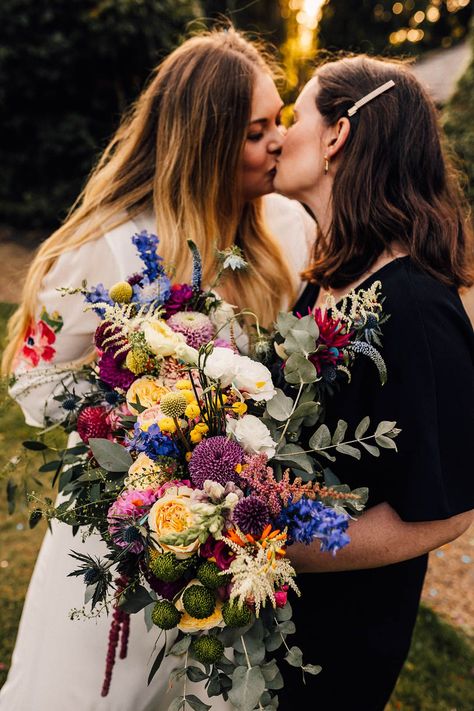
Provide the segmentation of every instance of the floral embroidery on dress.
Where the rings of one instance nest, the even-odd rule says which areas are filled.
[[[56,351],[53,345],[56,340],[56,335],[61,329],[63,325],[63,320],[59,312],[55,311],[50,315],[43,305],[39,319],[36,323],[32,322],[26,332],[24,342],[19,355],[19,359],[25,361],[29,367],[36,367],[42,361],[49,362],[54,358]]]

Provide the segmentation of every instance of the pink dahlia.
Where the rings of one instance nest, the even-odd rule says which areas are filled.
[[[124,491],[110,507],[107,514],[107,518],[109,525],[109,532],[115,544],[123,548],[130,546],[129,550],[133,553],[140,553],[144,548],[144,543],[137,525],[142,517],[147,514],[157,498],[156,490],[151,489],[145,490],[130,490]]]
[[[167,322],[170,327],[176,332],[181,333],[185,338],[188,345],[196,349],[212,340],[215,330],[213,324],[207,316],[198,312],[190,311],[179,312],[170,317]]]
[[[106,438],[110,435],[111,431],[108,414],[105,408],[101,406],[88,406],[81,411],[78,416],[76,428],[82,440],[87,444],[90,438]]]
[[[216,481],[224,486],[230,481],[239,484],[240,479],[236,471],[237,467],[244,462],[244,451],[238,443],[223,436],[208,437],[197,445],[188,464],[192,482],[195,486],[202,489],[206,480]]]

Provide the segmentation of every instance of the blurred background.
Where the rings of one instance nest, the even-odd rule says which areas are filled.
[[[474,198],[474,80],[472,10],[471,0],[407,0],[403,2],[364,0],[153,0],[2,0],[0,4],[0,245],[0,347],[6,320],[20,296],[21,281],[34,249],[62,221],[98,157],[118,125],[121,114],[138,95],[155,65],[189,33],[228,17],[238,27],[271,43],[288,79],[280,91],[289,105],[312,71],[317,51],[345,51],[413,57],[413,70],[435,98],[450,143],[465,177],[465,187],[472,206]],[[472,711],[474,707],[474,602],[472,593],[474,578],[474,531],[433,554],[411,654],[388,709],[408,711]],[[0,496],[0,686],[6,677],[24,596],[44,527],[28,530],[26,505],[8,514],[6,496]],[[0,413],[0,485],[5,491],[12,469],[26,482],[33,474],[37,486],[49,491],[48,474],[36,474],[42,462],[33,452],[25,462],[15,459],[20,441],[32,438],[17,408],[9,404],[3,389]]]

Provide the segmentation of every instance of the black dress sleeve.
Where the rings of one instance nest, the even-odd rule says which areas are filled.
[[[405,521],[426,521],[444,519],[474,508],[474,479],[472,442],[474,438],[474,339],[471,325],[457,293],[415,268],[407,257],[381,275],[382,292],[386,297],[384,308],[391,318],[382,328],[384,334],[382,353],[388,368],[388,382],[381,387],[372,362],[359,358],[354,370],[352,383],[342,386],[340,392],[328,405],[328,424],[333,427],[339,418],[346,419],[353,428],[366,415],[371,416],[371,431],[380,420],[395,420],[402,431],[396,439],[398,451],[382,449],[379,459],[364,453],[359,462],[340,455],[332,467],[342,481],[353,486],[368,485],[370,505],[387,501]]]

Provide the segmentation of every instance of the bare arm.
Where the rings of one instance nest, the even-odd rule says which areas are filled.
[[[302,544],[294,544],[288,548],[288,556],[298,572],[328,572],[380,567],[410,559],[428,552],[460,536],[470,525],[474,519],[473,510],[444,520],[411,523],[403,521],[389,504],[383,503],[368,510],[356,521],[352,521],[349,526],[350,544],[333,556],[327,552],[321,553],[319,549],[320,545],[317,540],[309,546]]]

